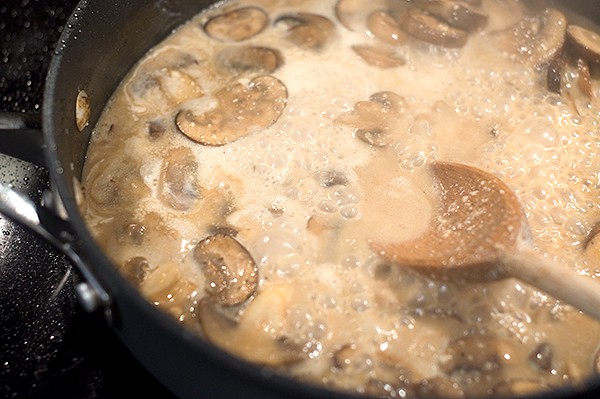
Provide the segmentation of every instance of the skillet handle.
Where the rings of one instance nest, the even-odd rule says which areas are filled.
[[[46,166],[44,155],[44,142],[41,127],[41,114],[37,113],[0,113],[0,153],[4,154],[41,166]]]
[[[114,322],[111,308],[112,299],[74,248],[75,237],[69,224],[43,205],[38,206],[27,196],[0,182],[0,212],[17,223],[33,231],[64,253],[81,274],[85,281],[76,285],[76,293],[83,308],[90,313],[98,310],[102,311],[109,326]],[[43,194],[52,194],[49,191]]]

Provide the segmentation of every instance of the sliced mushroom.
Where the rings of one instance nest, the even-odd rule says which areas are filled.
[[[268,24],[269,18],[266,12],[256,7],[242,7],[216,16],[212,18],[204,25],[204,29],[208,35],[215,39],[222,41],[233,41],[237,42],[246,40],[262,32]]]
[[[378,39],[388,44],[399,45],[405,43],[407,40],[407,35],[400,27],[399,22],[388,11],[378,10],[373,12],[368,16],[367,23],[367,28],[370,33]]]
[[[547,72],[547,90],[553,93],[560,94],[562,86],[562,81],[564,61],[563,59],[559,57],[550,61]]]
[[[130,245],[139,246],[143,244],[147,228],[144,224],[136,221],[126,221],[116,235],[117,242],[124,245]]]
[[[545,342],[540,344],[530,353],[529,357],[529,361],[537,368],[543,371],[549,371],[552,369],[553,361],[553,349],[551,344]]]
[[[154,119],[146,122],[148,136],[152,140],[156,140],[164,136],[166,129],[166,125],[162,119]]]
[[[421,0],[417,2],[419,7],[436,16],[441,18],[446,22],[452,26],[470,32],[475,31],[485,26],[488,19],[488,15],[472,6],[462,1],[446,0]]]
[[[397,54],[394,48],[385,47],[368,45],[352,45],[352,50],[364,60],[369,65],[384,69],[397,67],[405,64],[405,59]]]
[[[571,23],[567,29],[567,35],[569,43],[578,54],[589,62],[600,63],[600,35],[596,32]]]
[[[550,8],[532,17],[526,17],[508,30],[500,34],[500,47],[511,54],[518,56],[521,61],[527,64],[537,67],[548,63],[559,55],[563,47],[565,40],[567,25],[567,20],[563,13],[555,9]]]
[[[140,163],[132,158],[122,155],[111,158],[106,158],[101,160],[94,165],[86,179],[89,182],[85,188],[89,206],[96,208],[105,210],[118,208],[125,209],[133,207],[135,203],[131,198],[139,198],[140,194],[149,190],[145,184],[139,171],[140,167]]]
[[[406,1],[370,0],[337,0],[335,7],[335,14],[338,21],[348,30],[364,35],[369,38],[373,38],[373,33],[368,26],[370,16],[378,12],[384,12],[389,15],[393,16],[401,12],[405,11],[413,6],[412,2]]]
[[[149,301],[167,311],[179,319],[181,315],[189,312],[189,309],[197,293],[197,289],[196,285],[182,275],[176,263],[167,263],[157,267],[149,273],[147,275],[140,285],[140,289],[143,294]]]
[[[254,132],[268,127],[277,121],[286,105],[287,95],[287,90],[283,83],[274,77],[267,75],[255,78],[247,85],[239,83],[221,90],[215,94],[215,101],[211,102],[208,110],[202,109],[197,112],[188,109],[180,111],[176,117],[176,125],[183,134],[200,144],[212,146],[220,146],[233,142]]]
[[[121,247],[138,247],[147,245],[154,240],[165,240],[166,236],[170,239],[176,240],[177,235],[169,228],[160,214],[156,212],[149,212],[144,215],[138,215],[135,217],[125,214],[119,214],[114,217],[110,230],[112,242],[116,243]]]
[[[398,118],[403,110],[404,104],[403,98],[392,92],[385,92],[374,93],[368,101],[361,101],[356,103],[352,111],[339,116],[335,121],[354,127],[356,136],[361,140],[372,146],[379,147],[388,146],[391,142],[391,136],[390,127],[394,126],[395,119]]]
[[[287,311],[290,301],[291,286],[272,286],[263,292],[259,293],[242,313],[237,322],[223,315],[216,304],[209,300],[202,300],[199,305],[198,315],[205,336],[209,341],[228,352],[254,363],[275,367],[296,363],[305,357],[300,347],[293,344],[280,334],[287,319]]]
[[[126,279],[136,286],[138,286],[146,278],[150,271],[150,265],[148,261],[145,257],[140,256],[136,256],[131,258],[124,262],[120,269],[121,272]]]
[[[84,128],[89,125],[89,121],[91,114],[91,109],[89,96],[87,94],[84,90],[79,90],[76,98],[75,105],[75,116],[76,124],[78,131],[82,132]]]
[[[215,234],[198,243],[193,252],[194,259],[204,274],[207,282],[206,290],[221,306],[233,306],[242,304],[255,293],[258,283],[258,269],[250,253],[235,239],[229,235]]]
[[[490,336],[476,335],[457,339],[450,342],[447,347],[444,356],[440,358],[440,369],[449,375],[457,371],[474,370],[490,372],[518,362],[517,355],[518,351],[510,341]]]
[[[317,174],[318,180],[321,186],[326,188],[329,187],[341,185],[344,186],[348,184],[348,178],[341,172],[334,170],[325,170],[321,171]]]
[[[428,43],[445,47],[452,48],[462,47],[466,44],[468,37],[468,33],[464,30],[452,27],[447,23],[423,11],[414,8],[402,14],[399,18],[402,28],[413,37]]]
[[[248,72],[255,73],[272,73],[282,65],[283,61],[282,57],[279,51],[270,48],[257,46],[244,46],[242,47],[228,47],[220,52],[216,57],[217,68],[227,70],[236,73],[244,73]]]
[[[176,210],[180,210],[184,211],[190,209],[200,196],[199,187],[196,180],[198,165],[198,161],[190,149],[186,147],[178,147],[169,151],[165,156],[162,171],[159,179],[158,190],[159,196],[163,203]]]
[[[274,22],[277,24],[284,24],[287,28],[286,39],[298,46],[304,49],[311,50],[319,50],[325,47],[335,36],[335,25],[327,18],[321,15],[306,13],[295,13],[281,16]]]
[[[578,74],[577,84],[580,90],[587,98],[587,99],[592,100],[595,96],[590,69],[588,63],[584,59],[578,58],[576,63]]]
[[[145,111],[148,106],[161,109],[168,107],[172,107],[184,102],[189,99],[199,97],[204,95],[204,91],[189,74],[176,68],[168,67],[163,68],[147,73],[142,74],[128,85],[128,90],[132,98],[134,105],[144,107],[141,111]]]
[[[358,26],[364,23],[365,15],[377,9],[385,8],[383,2],[379,2],[366,0],[338,0],[335,6],[335,13],[338,20],[344,27],[351,31],[355,31],[359,30]],[[373,9],[370,7],[376,7]]]

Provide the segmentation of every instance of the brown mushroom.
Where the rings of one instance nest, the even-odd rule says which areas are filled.
[[[344,186],[348,184],[348,179],[343,172],[338,171],[334,170],[325,170],[317,172],[317,176],[318,180],[321,186],[326,188],[340,185]]]
[[[193,54],[179,49],[168,48],[157,50],[148,60],[137,67],[132,79],[126,84],[125,88],[132,101],[134,108],[137,112],[152,112],[159,113],[168,108],[174,107],[190,99],[204,96],[204,90],[201,84],[198,72],[204,69],[204,62],[209,57],[201,50],[196,50]]]
[[[364,17],[366,8],[370,2],[363,0],[338,0],[335,6],[335,13],[338,20],[344,27],[351,31],[356,31],[359,19],[361,22]]]
[[[425,42],[450,48],[457,48],[465,45],[469,35],[466,31],[451,26],[447,23],[419,9],[414,8],[403,13],[399,17],[400,23],[403,29],[412,36]]]
[[[149,273],[151,268],[149,262],[145,257],[140,256],[136,256],[129,259],[122,264],[120,270],[123,275],[128,281],[137,286],[146,278]]]
[[[224,315],[213,301],[205,299],[200,302],[198,312],[200,323],[205,336],[209,341],[226,351],[254,363],[269,366],[282,366],[298,362],[304,358],[301,348],[293,344],[282,335],[282,331],[287,319],[287,311],[290,300],[291,287],[283,286],[272,286],[255,297],[242,312],[238,321],[232,319]]]
[[[186,109],[179,112],[176,116],[176,124],[180,132],[200,144],[212,146],[220,146],[233,142],[254,132],[268,127],[277,121],[286,105],[287,95],[287,90],[283,83],[272,76],[266,75],[254,78],[248,85],[238,83],[217,92],[214,96],[215,101],[209,104],[214,107],[208,109],[194,110]]]
[[[134,104],[146,108],[148,106],[161,109],[174,106],[184,102],[189,99],[198,97],[204,95],[203,89],[198,85],[193,77],[185,71],[172,66],[168,66],[146,73],[141,73],[139,77],[131,82],[128,86],[128,90],[131,94]]]
[[[237,42],[246,40],[262,32],[268,24],[269,18],[266,12],[256,7],[242,7],[216,16],[208,20],[204,26],[206,33],[213,38],[222,41],[233,41]]]
[[[377,92],[371,96],[368,101],[363,101],[357,102],[351,112],[343,114],[336,119],[336,121],[350,126],[354,128],[356,136],[361,140],[372,146],[379,147],[388,146],[391,142],[391,134],[390,129],[403,110],[404,104],[403,98],[392,92]]]
[[[551,60],[548,66],[546,83],[548,91],[553,93],[560,94],[562,86],[562,80],[564,61],[561,57]]]
[[[577,69],[578,73],[577,85],[581,92],[590,100],[594,99],[595,95],[593,88],[592,78],[589,66],[585,59],[579,58],[576,62]]]
[[[117,155],[116,157],[110,158],[105,158],[94,164],[86,179],[88,183],[85,189],[87,194],[88,205],[94,208],[103,209],[125,209],[135,206],[135,201],[131,201],[131,198],[139,198],[140,193],[143,193],[149,190],[145,184],[139,170],[140,166],[139,161],[123,155]]]
[[[596,32],[571,23],[567,29],[567,37],[571,46],[578,54],[589,62],[600,63],[600,34]]]
[[[186,147],[178,147],[169,151],[165,156],[163,166],[159,180],[158,189],[159,196],[162,202],[168,206],[176,210],[189,210],[200,196],[199,187],[196,181],[196,177],[198,168],[198,162],[190,149]]]
[[[537,67],[548,63],[559,55],[562,50],[565,40],[567,25],[567,20],[563,13],[555,9],[549,8],[534,16],[525,18],[506,31],[500,34],[500,47],[510,53],[516,56],[524,63]]]
[[[275,24],[284,24],[287,28],[286,39],[298,46],[304,49],[316,51],[325,47],[335,36],[335,25],[327,18],[323,16],[314,14],[300,12],[300,13],[289,14],[281,16],[275,21]]]
[[[529,355],[529,361],[537,368],[543,371],[551,371],[553,364],[553,350],[552,345],[546,342],[543,342],[536,347]]]
[[[165,135],[166,131],[166,125],[164,120],[160,119],[154,119],[147,122],[146,124],[148,136],[151,140],[155,140],[159,139]]]
[[[448,374],[451,374],[458,371],[473,370],[492,372],[513,363],[518,363],[517,350],[510,341],[490,336],[478,335],[473,335],[451,341],[446,349],[445,355],[441,357],[440,366],[441,370]]]
[[[367,29],[373,36],[382,41],[389,44],[398,45],[405,43],[407,39],[407,35],[400,27],[399,22],[395,19],[393,15],[386,11],[378,10],[370,14],[367,19]]]
[[[140,289],[143,294],[149,301],[167,311],[179,319],[184,314],[188,313],[197,293],[196,285],[182,275],[177,264],[173,263],[167,263],[157,267],[147,274],[140,285]]]
[[[223,234],[217,234],[204,239],[196,245],[193,254],[194,259],[204,274],[206,281],[206,290],[221,306],[233,306],[242,304],[255,293],[258,283],[258,269],[250,253],[233,237]]]
[[[488,19],[488,15],[473,6],[462,1],[448,0],[421,0],[417,2],[419,7],[440,18],[452,26],[470,32],[475,31],[485,26]]]
[[[369,65],[384,69],[397,67],[405,64],[405,59],[397,54],[394,48],[368,45],[352,45],[352,50],[364,60]]]
[[[412,2],[400,1],[376,0],[337,0],[335,7],[335,14],[338,21],[347,29],[371,37],[372,32],[368,26],[368,17],[378,12],[383,12],[391,16],[412,6]]]
[[[216,63],[218,69],[231,71],[235,73],[244,73],[249,72],[254,73],[258,72],[263,73],[272,73],[282,65],[283,61],[282,57],[279,51],[270,48],[257,46],[244,46],[240,47],[228,47],[218,53],[216,57]]]

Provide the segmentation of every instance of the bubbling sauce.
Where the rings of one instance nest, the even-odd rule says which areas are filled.
[[[374,242],[397,242],[417,238],[435,215],[439,192],[428,167],[435,160],[470,164],[498,176],[519,196],[537,249],[591,279],[600,276],[600,236],[595,237],[600,214],[599,87],[593,57],[577,51],[566,29],[574,24],[567,12],[519,1],[411,2],[395,1],[245,0],[223,3],[193,18],[142,59],[114,94],[93,132],[82,180],[82,211],[95,237],[123,273],[148,300],[209,341],[235,355],[308,383],[367,395],[397,397],[468,397],[539,392],[568,384],[576,386],[599,372],[600,323],[538,290],[513,279],[475,284],[432,280],[386,261],[369,246]]]

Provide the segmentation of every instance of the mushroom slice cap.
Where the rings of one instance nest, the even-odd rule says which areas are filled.
[[[298,362],[305,357],[301,349],[281,336],[280,331],[286,320],[289,303],[289,287],[282,287],[274,286],[257,295],[241,314],[238,321],[233,321],[222,314],[219,310],[219,306],[209,299],[202,300],[199,304],[198,315],[204,334],[209,341],[230,353],[255,363],[268,366],[282,366]]]
[[[394,12],[407,9],[412,6],[411,2],[401,1],[375,0],[337,0],[334,11],[336,18],[342,26],[349,30],[357,33],[370,35],[368,31],[367,21],[367,17],[373,13],[380,10],[385,10],[393,14]]]
[[[433,16],[416,9],[412,9],[400,15],[401,21],[401,25],[406,32],[418,39],[432,44],[450,48],[455,48],[462,47],[466,44],[468,37],[467,31],[455,28]]]
[[[273,76],[266,75],[254,78],[247,86],[239,83],[223,89],[215,94],[217,106],[198,114],[189,109],[180,111],[176,116],[175,121],[179,131],[191,139],[203,145],[214,146],[221,146],[233,142],[254,132],[268,127],[277,121],[286,105],[287,95],[287,90],[284,84]]]
[[[271,48],[258,46],[244,46],[240,47],[229,47],[221,51],[216,57],[216,63],[218,68],[232,71],[236,73],[254,72],[271,73],[280,67],[283,62],[282,56],[279,51]]]
[[[287,27],[287,33],[286,37],[289,41],[302,48],[309,50],[319,50],[326,46],[335,36],[335,25],[327,18],[321,15],[299,12],[300,13],[288,14],[279,17],[274,24],[285,24]]]
[[[407,39],[407,35],[400,27],[399,22],[388,11],[378,10],[370,14],[367,19],[367,28],[369,32],[378,39],[386,43],[397,45],[405,43]]]
[[[258,268],[249,252],[236,240],[230,236],[222,234],[216,234],[205,239],[198,243],[193,252],[194,259],[202,270],[207,282],[205,290],[223,306],[235,306],[243,303],[255,293],[258,283]]]
[[[162,202],[173,209],[182,211],[190,209],[200,196],[200,192],[199,187],[196,181],[197,171],[199,166],[196,158],[190,149],[186,147],[177,147],[169,151],[166,155],[159,180],[158,195]]]
[[[563,13],[553,8],[549,8],[532,17],[525,18],[509,29],[500,35],[502,41],[501,46],[510,53],[520,56],[523,61],[527,64],[537,67],[548,63],[559,55],[563,47],[565,41],[567,26],[567,19]]]
[[[593,63],[600,63],[600,34],[591,30],[584,28],[580,26],[571,24],[567,29],[567,35],[569,42],[572,47],[580,56]]]
[[[517,363],[517,351],[513,343],[509,340],[491,336],[477,335],[458,338],[448,343],[445,355],[440,362],[440,369],[446,373],[451,374],[458,370],[478,370],[483,371],[487,369],[492,365],[497,368]]]
[[[488,15],[472,6],[462,1],[446,0],[420,0],[417,4],[423,9],[432,14],[441,18],[449,24],[457,28],[471,32],[481,28],[487,23]]]
[[[405,103],[403,97],[393,92],[389,91],[384,91],[380,92],[376,92],[369,97],[370,101],[381,105],[383,110],[386,112],[400,112],[404,109]]]
[[[364,60],[369,65],[384,69],[397,67],[405,64],[404,58],[398,55],[393,48],[384,47],[368,45],[352,45],[352,50]]]
[[[352,111],[339,116],[336,121],[353,127],[357,138],[375,147],[383,147],[389,145],[391,141],[391,135],[390,126],[393,126],[395,121],[402,112],[404,103],[402,97],[393,92],[386,91],[374,93],[370,96],[369,101],[360,101],[356,103]]]
[[[264,30],[268,24],[269,18],[266,12],[256,7],[249,6],[236,9],[216,16],[208,20],[204,26],[206,33],[213,38],[222,41],[233,41],[237,42],[246,40],[258,34]]]
[[[578,78],[577,82],[580,90],[589,100],[593,100],[595,97],[595,95],[592,78],[589,66],[587,62],[584,59],[580,58],[576,60],[576,64],[578,73]]]
[[[563,67],[564,61],[560,58],[556,58],[550,62],[548,66],[546,84],[548,91],[553,93],[560,94],[562,86],[562,81]]]

